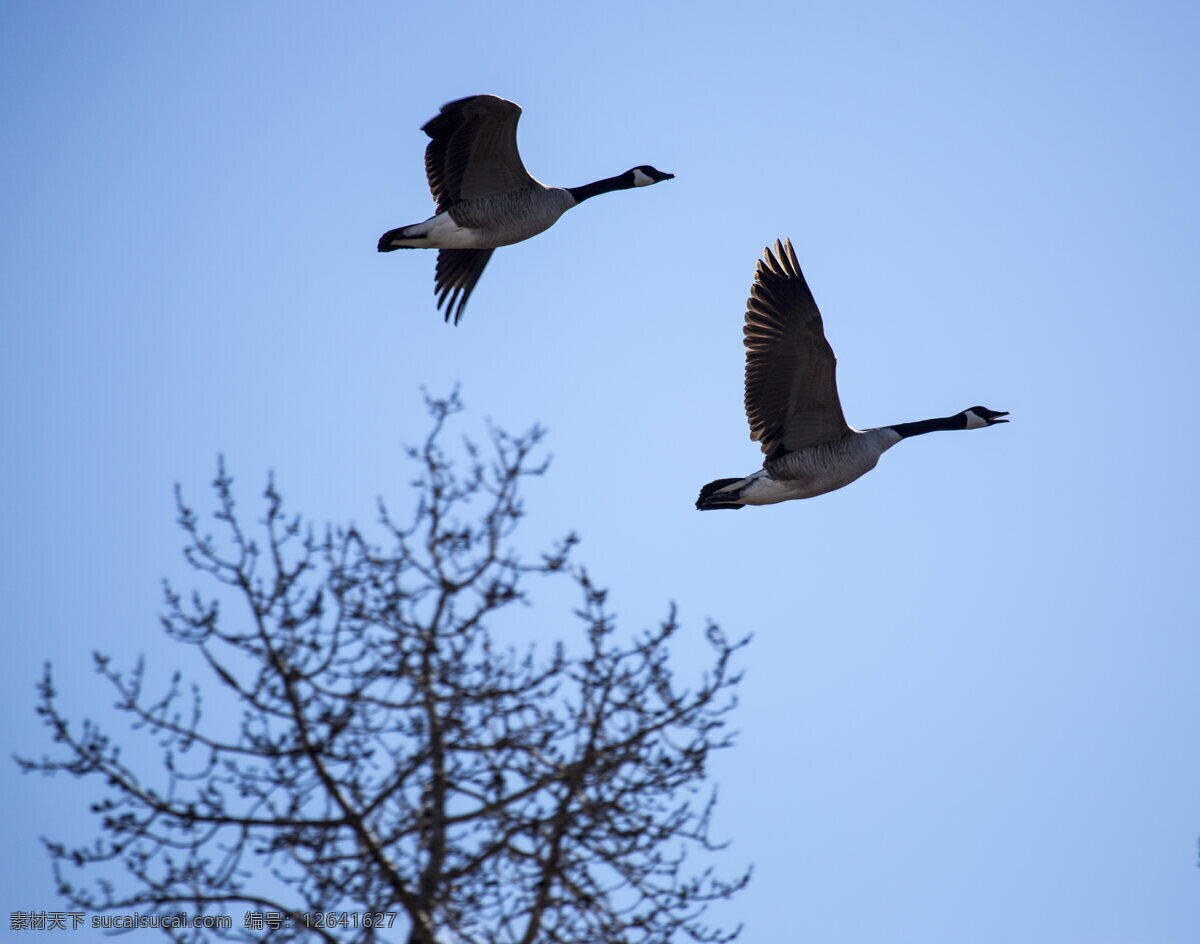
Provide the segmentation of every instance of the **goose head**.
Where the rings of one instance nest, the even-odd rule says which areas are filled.
[[[1009,416],[1009,412],[995,411],[982,406],[975,406],[963,411],[959,415],[963,420],[965,429],[981,428],[999,423],[1005,423],[1009,421],[1002,418]]]
[[[632,175],[633,186],[637,187],[650,185],[674,178],[675,174],[664,173],[649,165],[641,165],[632,169],[627,173]]]

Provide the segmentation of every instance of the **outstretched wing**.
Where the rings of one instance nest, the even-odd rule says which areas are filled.
[[[514,103],[492,95],[477,95],[447,103],[422,129],[431,139],[425,151],[425,164],[429,185],[439,213],[463,200],[532,187],[535,182],[523,165],[516,143],[516,131],[521,109]]]
[[[763,259],[758,262],[745,317],[744,340],[746,348],[745,404],[752,440],[760,442],[763,452],[771,459],[782,453],[836,440],[849,432],[836,389],[836,358],[824,335],[822,318],[799,266],[790,239],[765,250]]]
[[[455,325],[459,322],[464,307],[494,250],[489,248],[485,249],[439,249],[435,275],[435,292],[438,297],[437,306],[439,311],[448,298],[444,319],[448,322],[453,311]]]

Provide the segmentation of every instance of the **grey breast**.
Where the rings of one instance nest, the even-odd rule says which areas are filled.
[[[461,226],[480,230],[488,234],[490,243],[496,246],[512,244],[538,234],[552,226],[575,201],[565,189],[544,187],[538,183],[534,188],[517,190],[461,201],[450,210],[451,217]]]

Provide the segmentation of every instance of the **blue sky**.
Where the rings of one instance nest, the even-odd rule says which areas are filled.
[[[3,398],[3,690],[11,750],[39,755],[49,745],[33,714],[33,680],[51,658],[76,713],[112,701],[89,669],[93,648],[130,663],[142,651],[164,676],[187,658],[158,633],[161,578],[183,576],[171,485],[199,501],[223,452],[249,509],[271,468],[292,507],[318,520],[371,522],[377,495],[399,505],[408,495],[402,445],[422,435],[421,385],[440,393],[461,382],[465,431],[547,425],[553,470],[528,491],[527,549],[574,528],[586,562],[630,630],[656,621],[674,599],[693,634],[679,645],[681,667],[700,666],[704,618],[756,638],[745,654],[738,746],[715,764],[727,872],[753,862],[755,881],[723,915],[746,923],[744,942],[1194,942],[1200,929],[1200,774],[1194,409],[1200,152],[1194,115],[1200,16],[1189,3],[1050,2],[992,5],[922,2],[559,5],[362,3],[8,4],[0,13],[5,200],[0,375]],[[847,419],[858,428],[947,414],[977,403],[1014,414],[1008,427],[907,441],[855,485],[821,498],[732,514],[700,514],[691,507],[700,484],[758,468],[741,409],[741,317],[758,253],[790,235],[826,320]],[[647,162],[678,176],[664,185],[590,200],[542,237],[497,251],[456,330],[433,310],[433,253],[375,253],[379,233],[429,215],[419,127],[447,100],[486,90],[522,104],[521,152],[539,180],[572,187]],[[59,907],[37,836],[87,839],[93,786],[21,776],[4,776],[3,912]],[[551,636],[570,624],[564,613],[533,611]]]

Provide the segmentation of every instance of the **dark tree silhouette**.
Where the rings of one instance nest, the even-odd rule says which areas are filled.
[[[410,455],[420,469],[415,510],[402,524],[380,503],[382,544],[371,543],[354,527],[330,529],[319,537],[287,512],[273,482],[265,490],[265,516],[251,528],[239,517],[223,463],[215,481],[217,536],[178,498],[188,561],[211,585],[211,595],[166,590],[165,631],[197,653],[209,681],[187,686],[179,673],[156,694],[141,662],[125,673],[96,653],[95,664],[144,738],[124,750],[93,721],[72,722],[60,712],[48,665],[38,709],[65,756],[19,761],[25,770],[97,778],[105,793],[96,804],[101,836],[79,848],[47,840],[60,892],[78,908],[97,913],[221,913],[234,916],[233,930],[166,929],[174,940],[238,939],[399,940],[417,944],[586,944],[729,940],[737,934],[704,923],[706,906],[742,888],[746,875],[726,881],[691,865],[688,853],[712,851],[708,820],[716,793],[702,790],[709,752],[730,744],[724,724],[738,679],[729,662],[739,646],[709,624],[712,667],[687,687],[672,677],[667,645],[678,629],[674,608],[659,627],[622,638],[599,590],[572,560],[573,535],[530,562],[507,546],[522,514],[521,481],[546,469],[535,461],[541,430],[514,437],[493,429],[489,456],[468,442],[461,475],[443,445],[447,420],[461,408],[453,398],[429,401],[433,431]],[[581,597],[570,632],[539,616],[536,636],[562,640],[540,647],[530,642],[527,588],[538,577],[573,580]],[[214,711],[223,700],[239,710]]]

